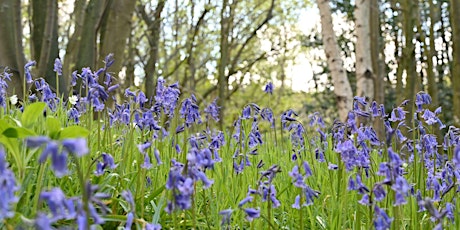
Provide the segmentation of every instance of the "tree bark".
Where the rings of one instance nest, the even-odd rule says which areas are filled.
[[[356,96],[366,97],[373,101],[374,97],[374,74],[372,64],[371,46],[370,31],[370,12],[371,0],[356,0],[355,14],[356,34],[357,38],[356,45],[356,65],[357,85],[357,89]]]
[[[37,61],[37,77],[43,77],[52,88],[57,89],[56,84],[56,74],[54,71],[54,60],[59,57],[58,38],[58,4],[56,0],[40,0],[31,2],[32,12],[31,37],[31,51],[33,59]],[[59,76],[59,84],[60,94],[67,95],[67,81],[63,76]]]
[[[107,0],[90,0],[85,10],[84,22],[79,40],[76,61],[76,69],[79,70],[84,67],[89,67],[96,68],[97,50],[97,37],[103,15],[104,10],[107,5]]]
[[[457,127],[460,125],[460,0],[450,0],[450,7],[451,13],[450,11],[452,29],[453,33],[452,32],[453,40],[453,68],[452,66],[453,71],[451,72],[452,76],[453,105],[453,116],[454,122]]]
[[[338,46],[336,37],[333,28],[332,15],[330,5],[328,0],[317,0],[318,6],[320,12],[321,22],[321,33],[327,59],[328,64],[330,69],[334,87],[334,92],[336,96],[338,111],[341,122],[347,120],[348,112],[352,110],[352,105],[353,97],[351,87],[349,82],[345,71],[343,67],[343,61],[340,55],[340,51]]]
[[[113,72],[115,77],[117,77],[123,66],[123,60],[125,60],[127,44],[127,40],[131,33],[131,25],[133,14],[135,9],[136,1],[132,0],[128,1],[122,0],[112,0],[106,9],[107,13],[101,31],[100,55],[98,59],[103,60],[108,54],[113,53],[115,61],[109,70]]]
[[[18,98],[23,98],[23,88],[24,68],[25,60],[22,42],[21,4],[21,0],[4,0],[0,5],[0,57],[0,67],[2,72],[4,67],[8,67],[13,74],[12,81],[7,84],[9,84],[8,91],[9,94],[14,94],[18,95]]]
[[[161,24],[162,20],[161,15],[165,5],[165,0],[158,1],[158,3],[154,11],[154,17],[152,21],[146,13],[144,8],[140,6],[139,10],[144,20],[148,25],[150,29],[150,33],[151,38],[149,41],[150,49],[149,54],[150,56],[144,69],[145,75],[145,91],[146,97],[151,101],[153,97],[155,92],[155,84],[156,86],[155,79],[157,70],[156,65],[158,61],[159,57],[158,52],[159,48]]]

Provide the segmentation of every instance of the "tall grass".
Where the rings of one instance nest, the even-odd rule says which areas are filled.
[[[441,109],[432,112],[428,108],[430,96],[422,92],[417,95],[415,114],[406,114],[404,107],[407,102],[387,112],[381,105],[356,97],[348,122],[325,125],[320,115],[314,112],[304,121],[292,109],[278,115],[269,108],[270,100],[267,93],[267,105],[248,104],[242,108],[240,115],[228,130],[217,131],[218,109],[214,102],[199,107],[193,95],[180,95],[180,86],[159,79],[156,97],[147,100],[141,91],[125,90],[125,97],[117,101],[114,109],[104,104],[117,88],[106,74],[111,62],[107,59],[104,68],[96,72],[86,69],[74,80],[82,81],[82,88],[74,91],[87,93],[76,98],[61,98],[52,92],[44,81],[36,80],[40,84],[21,105],[12,103],[13,99],[6,93],[7,71],[2,76],[0,123],[0,228],[34,227],[41,229],[63,228],[144,229],[294,229],[423,229],[436,228],[459,229],[459,205],[456,198],[459,190],[460,164],[459,129],[452,127],[446,128],[438,118]],[[374,121],[385,123],[385,133],[377,134],[372,127]],[[440,127],[446,136],[435,135]],[[273,85],[264,90],[271,94]],[[368,121],[362,125],[356,121]]]

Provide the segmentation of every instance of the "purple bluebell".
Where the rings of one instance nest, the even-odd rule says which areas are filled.
[[[313,175],[310,167],[307,161],[303,161],[303,163],[302,163],[305,173],[305,178],[307,178]]]
[[[84,138],[75,138],[73,139],[64,139],[62,142],[63,147],[69,152],[74,154],[79,157],[80,157],[89,153],[89,150],[87,144],[87,140]]]
[[[231,221],[231,216],[233,212],[233,210],[231,209],[227,209],[220,211],[219,214],[220,215],[222,216],[221,227],[230,225]]]
[[[416,98],[415,103],[417,108],[416,112],[421,112],[423,110],[422,105],[428,105],[432,103],[432,100],[430,95],[424,92],[420,92],[416,94]]]
[[[80,117],[81,116],[79,111],[75,108],[70,108],[68,112],[67,113],[68,119],[71,120],[73,120],[77,125],[80,121],[79,119]]]
[[[244,119],[249,119],[251,116],[251,107],[248,105],[243,108],[243,109],[241,118]]]
[[[1,193],[0,200],[0,222],[3,222],[4,219],[13,217],[15,214],[12,205],[18,201],[18,199],[15,195],[15,193],[18,189],[14,173],[9,169],[6,160],[6,155],[4,149],[0,144],[0,195]]]
[[[309,206],[313,204],[314,200],[314,198],[317,198],[321,192],[314,190],[308,186],[306,186],[303,190],[306,198],[305,203],[304,202],[303,206]]]
[[[273,94],[273,91],[274,87],[272,82],[268,82],[265,86],[264,91],[266,93]]]
[[[177,105],[179,98],[180,93],[179,86],[177,82],[171,85],[167,86],[165,86],[165,80],[161,77],[159,77],[157,82],[157,86],[155,98],[155,103],[154,108],[158,108],[156,112],[160,112],[159,109],[162,108],[164,113],[169,117],[175,116],[174,115],[174,111]]]
[[[374,226],[376,230],[383,230],[390,229],[393,218],[390,218],[384,210],[380,208],[376,205],[374,209]]]
[[[151,142],[144,142],[146,143],[138,144],[137,147],[140,153],[145,153],[148,148],[150,148],[151,144]]]
[[[382,201],[386,196],[386,192],[382,184],[380,183],[376,183],[378,184],[374,185],[373,189],[374,199],[377,201]]]
[[[75,214],[74,206],[72,200],[66,198],[65,194],[63,192],[60,188],[54,188],[48,191],[41,192],[40,196],[40,200],[46,203],[50,210],[52,215],[52,220],[71,219],[75,218],[76,212]],[[69,206],[69,202],[70,200],[70,204]]]
[[[244,205],[249,202],[251,202],[255,199],[254,198],[253,196],[249,196],[249,195],[244,198],[244,199],[239,202],[238,207],[242,207]]]
[[[2,74],[1,72],[0,75],[0,106],[4,108],[6,108],[7,103],[7,92],[8,84],[6,80],[11,81],[10,75],[11,77],[12,75],[9,71],[8,67],[5,67]]]
[[[60,59],[58,58],[56,58],[54,64],[54,73],[55,71],[57,75],[62,75],[62,64]]]
[[[49,230],[53,229],[52,225],[54,221],[49,217],[45,214],[41,212],[40,212],[36,214],[38,215],[37,216],[34,221],[34,228],[40,230]]]
[[[198,124],[202,123],[200,112],[195,98],[193,94],[190,98],[185,99],[179,111],[180,117],[185,119],[185,123],[187,127],[194,123]]]
[[[145,230],[161,230],[162,228],[163,227],[159,224],[153,224],[147,223],[145,226]]]
[[[292,208],[299,209],[301,208],[300,203],[301,197],[302,196],[298,195],[295,197],[295,201],[293,205],[292,203]]]
[[[31,67],[36,65],[36,62],[34,61],[30,61],[26,63],[24,67],[25,77],[27,83],[29,84],[33,82],[32,77],[30,70],[30,66]]]
[[[118,165],[114,163],[114,159],[113,158],[110,154],[106,153],[102,153],[102,162],[98,162],[96,166],[96,169],[95,174],[99,176],[103,174],[105,169],[115,169]]]
[[[162,163],[160,156],[160,153],[158,149],[156,147],[154,150],[154,155],[157,162],[157,165],[161,165]]]
[[[405,120],[407,111],[404,111],[402,107],[396,107],[398,108],[393,109],[390,116],[389,121],[394,122],[400,121],[404,121]]]
[[[269,108],[263,108],[261,112],[262,121],[263,120],[267,121],[271,124],[271,128],[274,128],[275,126],[275,119],[273,115],[273,111]]]
[[[453,153],[453,162],[457,168],[460,168],[460,144],[459,144],[455,146]]]
[[[280,207],[281,205],[280,201],[276,198],[276,192],[277,194],[275,186],[272,183],[269,188],[269,198],[274,208]]]
[[[131,228],[133,224],[134,220],[134,216],[133,212],[129,212],[127,215],[127,218],[125,228],[127,230],[131,230]]]
[[[144,160],[142,166],[141,164],[141,168],[146,169],[150,169],[152,168],[152,164],[149,156],[148,153],[146,153],[142,154],[144,155]]]
[[[211,102],[204,110],[205,115],[206,113],[206,119],[208,122],[211,118],[217,122],[218,120],[219,122],[219,114],[220,108],[217,104],[217,99],[214,99],[213,102]]]
[[[361,200],[358,201],[358,203],[360,203],[362,205],[366,206],[370,206],[371,204],[371,202],[368,194],[363,194]]]
[[[244,211],[246,214],[246,218],[248,221],[252,221],[252,220],[260,217],[260,211],[259,209],[249,208],[245,208]]]

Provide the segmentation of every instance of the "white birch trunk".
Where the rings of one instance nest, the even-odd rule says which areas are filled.
[[[368,97],[372,101],[374,98],[374,75],[372,67],[372,59],[370,42],[370,6],[371,0],[356,0],[355,14],[356,22],[355,20],[357,41],[356,42],[356,69],[357,85],[357,89],[356,96]]]
[[[340,52],[335,34],[333,28],[333,24],[331,11],[329,3],[329,0],[317,0],[318,7],[320,12],[321,20],[321,31],[323,43],[325,50],[328,65],[330,69],[334,87],[334,92],[336,96],[339,116],[341,121],[346,121],[349,112],[352,108],[352,104],[353,98],[351,87],[349,82],[345,71],[343,65],[343,61],[341,57]]]

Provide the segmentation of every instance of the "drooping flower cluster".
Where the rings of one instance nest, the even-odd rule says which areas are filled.
[[[15,194],[18,189],[14,173],[9,169],[7,164],[5,150],[4,152],[3,146],[0,145],[0,203],[0,222],[3,222],[4,219],[13,217],[15,213],[12,209],[12,205],[18,201],[18,199]]]
[[[152,109],[153,109],[154,112],[160,114],[162,110],[166,116],[167,115],[169,117],[173,117],[175,108],[176,108],[180,93],[179,86],[177,82],[171,85],[167,86],[165,86],[165,80],[161,77],[159,77],[157,84],[155,99],[155,103]]]
[[[7,98],[7,92],[8,84],[6,80],[11,81],[11,77],[12,75],[13,74],[9,73],[9,69],[6,66],[3,71],[3,73],[0,73],[0,107],[6,108]]]
[[[43,136],[37,136],[35,137],[28,137],[26,140],[26,145],[30,148],[36,148],[40,147],[45,146],[39,158],[39,163],[44,163],[48,157],[51,158],[51,165],[53,171],[57,177],[61,177],[68,174],[67,165],[67,159],[69,154],[73,154],[77,157],[81,157],[89,152],[86,139],[82,138],[69,139],[65,139],[61,141],[52,140],[47,137]]]
[[[38,229],[52,229],[52,224],[53,224],[60,220],[75,220],[79,230],[87,229],[90,223],[87,222],[89,218],[93,219],[94,224],[102,224],[105,222],[101,215],[105,215],[111,211],[103,201],[110,198],[110,194],[101,193],[97,192],[99,188],[97,185],[92,185],[87,181],[85,188],[87,195],[87,204],[84,203],[83,198],[78,196],[76,197],[67,198],[60,188],[54,188],[48,191],[45,191],[40,194],[40,200],[48,205],[50,211],[49,215],[39,211],[35,220],[34,227]]]
[[[313,175],[309,165],[305,160],[302,164],[303,170],[304,168],[304,172],[303,174],[301,173],[298,165],[295,165],[291,171],[289,172],[289,176],[292,178],[293,184],[296,187],[301,189],[302,193],[296,196],[295,199],[294,204],[291,206],[296,209],[300,209],[301,207],[301,200],[303,200],[302,206],[308,206],[313,204],[315,198],[319,197],[320,192],[313,189],[308,185],[306,184],[305,180],[309,177]]]

